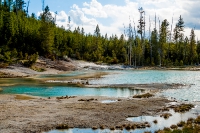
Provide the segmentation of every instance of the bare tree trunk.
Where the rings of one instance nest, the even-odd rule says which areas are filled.
[[[139,7],[140,17],[139,22],[139,26],[138,26],[141,39],[142,54],[142,65],[143,67],[145,56],[145,46],[144,42],[145,30],[145,12],[142,7],[140,9]]]
[[[45,4],[45,0],[42,0],[42,9],[44,13],[44,9],[45,7],[44,8]]]
[[[137,44],[136,39],[136,35],[135,22],[133,20],[134,25],[134,29],[135,41],[134,42],[135,46],[135,50],[134,54],[135,58],[135,69],[137,66],[137,64],[136,59],[137,61],[136,54],[136,46],[137,46],[136,42]]]
[[[170,48],[170,44],[172,41],[172,32],[173,20],[173,16],[172,19],[171,27],[170,36],[170,40],[168,46],[168,61],[169,59]]]
[[[156,28],[156,21],[157,23],[156,12],[155,14],[155,30]]]
[[[27,14],[28,16],[28,12],[30,0],[28,0],[27,7]]]
[[[129,26],[129,31],[128,29],[129,34],[128,32],[129,40],[130,41],[129,44],[130,42],[129,46],[130,50],[129,48],[130,51],[129,58],[129,64],[131,67],[132,63],[132,38],[133,40],[132,35],[132,29],[130,17],[129,18],[130,21]]]
[[[160,44],[159,45],[159,50],[160,60],[160,64],[159,64],[161,68],[162,64],[162,50]],[[158,16],[159,24],[159,34],[160,32],[160,20]]]
[[[145,24],[146,26],[145,19],[145,11],[144,14],[144,29],[143,42],[143,48],[144,46],[143,54],[143,64],[141,65],[144,65],[145,57],[145,45],[146,47],[145,42]]]
[[[152,50],[151,37],[151,24],[150,15],[149,18],[149,36],[150,50],[150,64],[152,64]]]

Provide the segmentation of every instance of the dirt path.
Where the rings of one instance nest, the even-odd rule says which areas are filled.
[[[165,99],[160,98],[138,99],[121,99],[117,102],[113,103],[101,103],[102,100],[109,99],[114,100],[118,100],[118,98],[96,97],[78,97],[66,99],[62,99],[50,98],[52,99],[44,98],[39,98],[29,99],[29,97],[24,97],[12,95],[0,95],[0,131],[4,133],[31,133],[35,132],[38,133],[44,131],[48,131],[54,128],[60,124],[65,124],[71,127],[84,128],[89,128],[96,127],[98,128],[103,125],[106,128],[114,127],[118,125],[122,125],[131,122],[126,121],[126,118],[132,116],[148,115],[152,115],[158,113],[160,109],[164,107],[169,101]],[[78,100],[82,99],[82,101]]]

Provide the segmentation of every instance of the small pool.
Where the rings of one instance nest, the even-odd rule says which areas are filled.
[[[0,91],[0,94],[25,94],[35,96],[49,97],[60,96],[67,96],[65,95],[72,96],[100,96],[119,97],[129,97],[144,92],[144,90],[140,90],[125,88],[82,88],[78,87],[60,86],[54,86],[50,87],[46,86],[30,86],[25,85],[21,86],[18,86],[2,87],[3,89],[4,90]]]
[[[119,100],[105,100],[101,101],[101,103],[114,103],[118,101]]]

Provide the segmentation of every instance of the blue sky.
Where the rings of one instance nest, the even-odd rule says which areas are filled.
[[[72,31],[76,26],[84,27],[86,33],[93,33],[97,23],[100,27],[101,33],[110,35],[115,34],[119,36],[124,33],[124,24],[126,28],[131,20],[132,26],[134,21],[136,23],[139,18],[138,8],[142,6],[146,13],[146,20],[147,22],[146,29],[149,29],[149,25],[151,24],[151,31],[155,27],[154,24],[155,12],[157,15],[157,23],[159,19],[162,22],[165,18],[172,24],[172,16],[174,20],[173,28],[177,22],[180,15],[182,16],[185,23],[185,35],[189,36],[191,29],[195,27],[195,32],[198,38],[200,38],[200,14],[199,10],[200,0],[45,0],[45,5],[49,6],[52,12],[53,16],[55,16],[54,12],[57,11],[58,12],[57,19],[57,25],[67,27],[68,21],[68,16],[70,16],[72,20],[70,24]],[[42,0],[30,0],[29,13],[35,13],[37,16],[42,10]],[[25,0],[26,3],[29,0]],[[149,16],[150,18],[150,24],[149,21]]]
[[[90,0],[56,0],[58,1],[54,0],[45,0],[45,5],[47,5],[51,8],[49,9],[55,12],[56,11],[60,12],[58,11],[62,11],[64,10],[66,12],[70,11],[70,9],[73,5],[74,4],[78,5],[79,7],[83,7],[83,3],[85,2],[89,3],[92,1]],[[42,10],[42,0],[30,0],[29,11],[31,13],[37,13],[37,12]],[[103,5],[109,4],[118,5],[125,5],[125,1],[123,0],[98,0],[98,2],[99,2]],[[25,0],[27,4],[28,1],[29,0]]]

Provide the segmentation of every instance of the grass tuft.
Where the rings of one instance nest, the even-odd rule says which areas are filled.
[[[144,93],[146,94],[136,95],[132,97],[134,98],[149,98],[154,96],[155,95],[148,93]]]
[[[183,113],[188,111],[193,108],[194,108],[194,105],[192,104],[182,104],[174,108],[174,111],[177,112]]]
[[[15,98],[17,100],[28,100],[35,99],[33,97],[24,95],[16,95]]]

